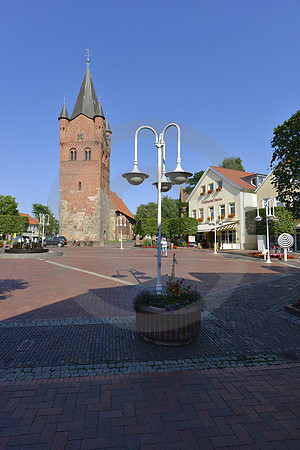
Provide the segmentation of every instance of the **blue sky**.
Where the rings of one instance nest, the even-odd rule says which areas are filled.
[[[116,0],[104,1],[94,0],[34,1],[26,2],[18,0],[12,3],[6,2],[1,6],[2,17],[0,46],[2,62],[1,79],[1,151],[0,194],[15,196],[21,212],[30,214],[32,202],[48,203],[57,214],[58,208],[58,173],[59,169],[58,118],[65,95],[70,115],[73,109],[85,71],[85,48],[91,48],[91,73],[97,94],[101,96],[104,112],[108,114],[112,130],[111,189],[120,195],[133,213],[141,202],[156,201],[156,189],[150,184],[154,181],[157,164],[157,156],[152,135],[146,132],[141,133],[139,159],[141,168],[153,175],[151,180],[138,187],[129,186],[120,175],[133,167],[133,140],[135,129],[141,125],[153,125],[159,133],[168,122],[177,122],[182,128],[182,157],[184,169],[193,172],[205,169],[209,164],[218,165],[225,156],[240,156],[247,171],[267,173],[272,153],[270,142],[274,128],[299,110],[300,92],[299,74],[300,70],[299,45],[300,2],[296,0],[253,0],[249,2],[238,0]],[[176,163],[176,132],[171,129],[166,133],[167,169],[174,170]],[[173,188],[167,195],[177,197],[179,188]]]

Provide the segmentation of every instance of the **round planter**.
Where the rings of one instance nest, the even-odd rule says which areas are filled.
[[[140,335],[147,341],[160,345],[176,346],[188,344],[195,340],[200,330],[201,322],[201,316],[202,306],[196,303],[174,311],[167,311],[162,308],[158,308],[150,306],[142,306],[136,314],[136,328]]]

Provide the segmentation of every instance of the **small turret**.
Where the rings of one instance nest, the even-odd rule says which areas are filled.
[[[60,115],[58,119],[60,122],[60,138],[63,139],[65,138],[68,125],[70,120],[68,114],[66,104],[66,100],[64,97],[64,102]]]
[[[62,119],[66,119],[69,120],[69,118],[66,106],[66,100],[64,97],[64,102],[59,118],[58,116],[58,120]]]
[[[112,133],[112,131],[111,131],[108,119],[108,117],[106,114],[105,127],[105,132],[107,139]]]

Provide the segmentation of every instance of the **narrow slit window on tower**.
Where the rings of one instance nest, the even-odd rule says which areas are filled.
[[[78,190],[81,191],[82,189],[82,184],[80,180],[78,183]]]
[[[70,160],[73,160],[74,156],[74,154],[72,150],[70,153]]]
[[[73,151],[73,160],[77,160],[77,152],[76,151],[77,150]]]

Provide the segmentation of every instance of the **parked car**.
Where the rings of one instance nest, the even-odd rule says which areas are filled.
[[[56,236],[59,238],[64,241],[64,245],[67,245],[67,239],[63,236]]]
[[[45,238],[45,242],[46,246],[49,246],[54,245],[59,247],[63,247],[65,244],[64,238],[61,236],[50,236],[52,237],[47,237]]]

